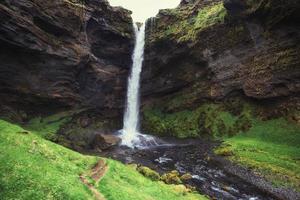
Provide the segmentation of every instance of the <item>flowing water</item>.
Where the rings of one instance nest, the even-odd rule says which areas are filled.
[[[140,75],[142,68],[144,57],[145,33],[145,23],[140,27],[134,23],[135,38],[136,38],[134,50],[132,58],[133,63],[132,66],[131,73],[128,79],[127,97],[126,108],[124,116],[124,123],[123,128],[121,131],[122,146],[123,145],[130,147],[141,146],[143,142],[148,141],[151,143],[155,144],[155,140],[153,140],[151,136],[143,135],[139,132],[139,99],[140,79]]]
[[[208,195],[210,199],[227,200],[275,200],[270,195],[256,186],[228,172],[223,166],[223,164],[209,158],[212,154],[212,150],[216,144],[209,141],[190,140],[190,141],[175,140],[171,141],[167,138],[163,139],[170,142],[142,149],[140,148],[116,147],[105,152],[101,152],[101,156],[113,158],[127,164],[131,163],[135,163],[143,166],[147,166],[162,174],[169,172],[176,169],[181,175],[188,173],[192,175],[192,178],[183,183],[195,187],[200,193]]]

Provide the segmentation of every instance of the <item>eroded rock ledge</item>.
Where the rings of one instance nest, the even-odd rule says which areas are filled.
[[[216,134],[231,135],[251,128],[249,116],[265,120],[282,117],[294,122],[299,123],[300,102],[299,98],[300,84],[300,25],[298,21],[299,17],[300,5],[298,1],[285,1],[275,2],[267,0],[248,1],[236,0],[185,0],[175,9],[161,10],[157,16],[147,22],[147,37],[145,55],[145,62],[142,74],[142,95],[143,113],[142,128],[148,133],[157,133],[161,135],[173,135],[181,137],[198,136],[202,134]],[[238,118],[236,125],[230,125],[223,119],[222,112]]]
[[[194,1],[183,1],[178,8],[163,10],[153,19],[148,21],[147,30],[147,41],[145,57],[145,65],[143,69],[142,84],[143,102],[146,103],[150,100],[171,97],[181,97],[181,104],[177,107],[190,107],[200,102],[219,100],[234,96],[241,96],[263,102],[275,102],[279,99],[283,103],[298,102],[292,105],[299,109],[300,73],[300,57],[299,53],[300,47],[300,25],[298,21],[299,17],[300,6],[298,1],[285,1],[280,3],[266,0],[252,1],[227,0],[223,2],[219,0],[196,0]]]
[[[300,9],[298,1],[285,1],[281,3],[266,0],[254,1],[248,1],[228,0],[224,1],[216,0],[211,1],[203,0],[196,1],[183,1],[177,9],[169,10],[162,10],[159,15],[148,23],[148,34],[145,65],[143,73],[143,96],[163,95],[180,91],[185,91],[185,95],[192,95],[195,100],[205,98],[214,100],[223,98],[236,92],[255,99],[264,99],[280,97],[294,96],[300,92],[299,80],[300,72],[300,57],[298,53],[300,49],[300,24],[296,21]],[[277,14],[284,13],[284,15]]]
[[[74,0],[58,0],[54,1],[34,0],[21,1],[5,0],[0,2],[0,99],[1,115],[10,115],[21,120],[27,116],[38,113],[47,113],[62,109],[71,108],[81,106],[96,107],[102,110],[108,109],[121,110],[125,98],[127,74],[131,63],[131,54],[133,47],[133,35],[131,13],[123,8],[111,7],[106,0],[90,0],[85,2]]]

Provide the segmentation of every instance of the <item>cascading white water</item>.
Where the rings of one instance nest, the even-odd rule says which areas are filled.
[[[139,97],[140,79],[140,75],[142,68],[144,57],[145,33],[145,22],[140,28],[134,23],[135,38],[136,38],[134,50],[132,58],[133,62],[131,73],[128,79],[127,97],[127,101],[125,113],[124,118],[124,123],[121,137],[122,141],[122,145],[126,145],[127,146],[132,147],[136,144],[139,143],[140,135],[138,128],[139,124]]]

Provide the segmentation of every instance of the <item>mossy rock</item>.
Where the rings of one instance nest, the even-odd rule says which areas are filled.
[[[180,184],[178,186],[177,184],[174,188],[175,191],[180,193],[185,194],[190,193],[192,190],[184,185]]]
[[[169,173],[167,173],[161,176],[161,180],[166,183],[169,184],[175,184],[177,185],[182,183],[182,181],[181,181],[179,172],[175,170],[174,170]]]
[[[138,166],[137,164],[131,163],[133,164],[128,164],[127,166],[135,170],[137,170]]]
[[[233,156],[234,154],[231,148],[228,146],[224,147],[226,146],[221,146],[223,147],[220,147],[215,150],[215,154],[222,156]]]
[[[181,181],[187,181],[191,179],[192,179],[192,175],[189,173],[185,173],[187,174],[184,174],[180,177]]]
[[[139,166],[138,168],[137,166],[137,171],[139,172],[146,177],[152,179],[150,180],[156,181],[160,180],[161,177],[160,177],[159,173],[158,173],[155,171],[147,167],[143,166]]]

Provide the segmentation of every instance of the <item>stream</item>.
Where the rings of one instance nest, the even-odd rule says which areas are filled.
[[[272,198],[255,186],[234,175],[227,172],[224,169],[221,163],[217,162],[213,159],[211,159],[213,147],[218,144],[215,142],[204,140],[183,140],[169,139],[168,143],[158,145],[154,145],[147,148],[138,148],[132,149],[124,146],[116,147],[104,152],[100,152],[101,156],[108,157],[118,160],[126,164],[134,163],[149,167],[161,174],[176,170],[181,174],[190,173],[193,178],[183,183],[193,186],[202,194],[207,194],[211,199],[234,200],[271,200]]]

